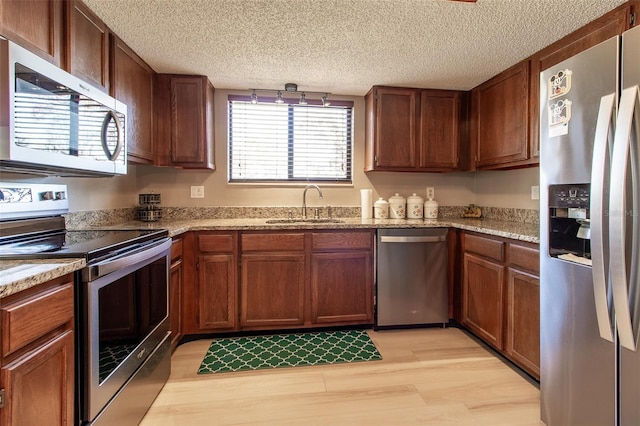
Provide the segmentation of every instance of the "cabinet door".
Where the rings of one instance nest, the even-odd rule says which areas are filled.
[[[374,116],[373,135],[369,135],[374,138],[374,166],[376,170],[403,168],[415,168],[417,164],[416,153],[417,123],[417,111],[419,99],[419,91],[415,89],[393,88],[376,88],[373,92],[375,109]]]
[[[243,327],[261,326],[302,325],[304,321],[305,253],[248,253],[242,255],[241,269],[242,267],[240,294],[241,301],[240,324]]]
[[[213,114],[213,88],[206,77],[198,76],[176,76],[171,78],[170,88],[171,106],[171,160],[173,164],[190,168],[205,168],[214,169],[213,148],[214,119]]]
[[[507,283],[507,328],[506,349],[507,355],[535,377],[539,379],[540,371],[540,320],[539,297],[539,280],[537,276],[509,268]]]
[[[28,49],[58,66],[62,66],[63,56],[63,0],[0,0],[0,34]]]
[[[172,348],[174,350],[182,336],[181,328],[182,316],[182,293],[183,271],[183,263],[181,258],[171,263],[170,272],[170,291],[169,306],[170,328],[172,334],[171,341]]]
[[[199,277],[198,282],[198,297],[199,329],[204,330],[211,329],[234,328],[236,315],[236,271],[235,256],[231,254],[212,254],[208,255],[199,255],[198,260]]]
[[[112,51],[111,61],[112,65],[112,95],[117,99],[127,105],[127,152],[131,163],[152,164],[154,159],[153,116],[153,83],[154,71],[132,51],[129,47],[116,37],[111,38]]]
[[[311,323],[324,324],[350,322],[372,322],[373,318],[372,309],[373,299],[372,256],[370,251],[362,252],[333,253],[313,253],[311,259]]]
[[[509,69],[474,89],[472,94],[473,100],[474,130],[476,157],[476,167],[481,168],[509,167],[515,162],[527,160],[529,151],[528,135],[529,93],[529,61],[527,60]]]
[[[448,91],[426,90],[421,92],[420,110],[419,167],[430,169],[456,169],[458,165],[458,157],[459,145],[458,132],[460,108],[459,92]]]
[[[0,369],[0,384],[6,391],[6,405],[0,411],[0,425],[29,426],[35,425],[44,426],[74,425],[74,334],[72,330],[67,330],[46,343],[18,358]]]
[[[68,32],[67,51],[68,55],[67,66],[69,72],[107,91],[109,87],[109,28],[81,2],[77,0],[72,0],[67,5]]]
[[[498,349],[503,349],[503,307],[504,267],[500,265],[467,253],[465,253],[463,260],[463,323],[483,339]]]

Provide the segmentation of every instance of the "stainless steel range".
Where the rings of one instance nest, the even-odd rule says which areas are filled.
[[[15,183],[0,183],[0,258],[8,259],[49,258],[84,258],[88,265],[76,274],[75,282],[76,330],[76,385],[77,424],[90,425],[137,425],[169,377],[170,370],[170,349],[168,307],[168,275],[171,243],[166,230],[65,230],[63,213],[68,212],[67,188],[63,185],[46,185]]]

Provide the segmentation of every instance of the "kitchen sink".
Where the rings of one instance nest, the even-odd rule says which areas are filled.
[[[344,223],[344,221],[339,219],[327,218],[307,219],[303,219],[300,218],[296,219],[269,219],[265,221],[268,224],[285,224],[306,223]]]

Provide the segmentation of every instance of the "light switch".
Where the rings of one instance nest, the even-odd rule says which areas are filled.
[[[531,199],[534,200],[539,200],[540,196],[539,191],[539,186],[531,186]]]

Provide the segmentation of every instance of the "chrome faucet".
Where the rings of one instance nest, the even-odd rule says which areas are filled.
[[[302,219],[307,219],[306,204],[306,194],[308,189],[310,188],[314,188],[318,191],[320,199],[323,199],[323,195],[321,190],[319,186],[314,184],[310,184],[312,185],[307,185],[304,189],[303,193],[302,212]]]

